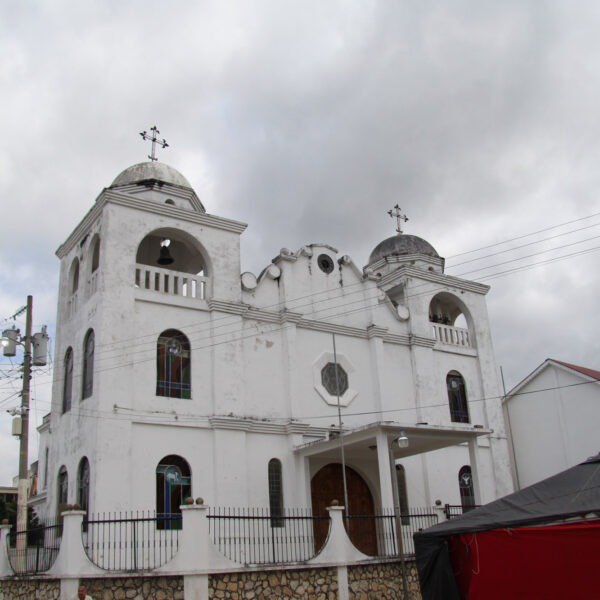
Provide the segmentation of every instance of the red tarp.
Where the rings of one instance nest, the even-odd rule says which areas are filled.
[[[471,533],[462,533],[449,538],[449,548],[452,565],[461,599],[466,600],[524,599],[563,600],[573,598],[600,599],[600,569],[598,559],[600,548],[600,521],[585,521],[559,525],[502,529],[495,529]]]

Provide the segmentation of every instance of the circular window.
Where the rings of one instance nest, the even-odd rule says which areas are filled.
[[[171,205],[175,205],[175,202],[171,199],[169,198],[165,200],[165,204]]]
[[[348,390],[348,376],[345,370],[338,364],[336,369],[336,364],[329,361],[323,368],[321,372],[321,378],[323,387],[325,388],[330,395],[335,396],[338,394],[338,386],[336,383],[336,371],[337,369],[337,382],[339,385],[339,395],[341,396]]]
[[[325,273],[328,274],[332,272],[334,268],[334,263],[330,256],[322,254],[318,256],[317,260],[319,268]]]

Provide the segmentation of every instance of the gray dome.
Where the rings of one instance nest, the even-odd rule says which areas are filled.
[[[380,242],[374,249],[369,258],[368,265],[390,256],[399,256],[420,254],[436,258],[440,258],[438,254],[431,244],[418,236],[403,234],[398,234]]]
[[[112,183],[110,187],[114,187],[141,182],[147,180],[156,180],[192,189],[191,185],[185,177],[175,169],[163,163],[154,161],[149,161],[130,166],[119,174]]]

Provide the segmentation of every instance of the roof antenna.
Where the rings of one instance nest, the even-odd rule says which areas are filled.
[[[140,134],[144,140],[152,141],[151,155],[148,155],[148,158],[152,161],[158,161],[158,159],[155,155],[155,149],[157,142],[163,149],[169,146],[165,139],[159,140],[157,137],[160,133],[156,126],[149,128],[153,135],[149,135],[146,130],[140,133]]]

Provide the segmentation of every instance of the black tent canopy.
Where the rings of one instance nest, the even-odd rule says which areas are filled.
[[[595,513],[600,517],[600,454],[572,468],[448,521],[414,534],[416,558],[423,600],[458,600],[459,596],[451,564],[448,548],[448,539],[456,535],[493,529],[546,524],[574,517]]]

